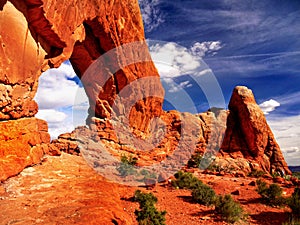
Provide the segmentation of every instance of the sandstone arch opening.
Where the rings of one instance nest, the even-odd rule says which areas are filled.
[[[35,98],[39,106],[39,110],[35,117],[46,120],[48,123],[48,129],[52,140],[55,139],[61,134],[73,131],[77,125],[85,125],[85,121],[87,117],[88,105],[88,99],[80,80],[74,71],[72,66],[68,60],[67,60],[57,68],[49,69],[40,76],[38,89]]]

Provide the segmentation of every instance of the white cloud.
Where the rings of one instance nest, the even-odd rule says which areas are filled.
[[[73,79],[76,75],[72,67],[69,63],[63,63],[58,69],[51,69],[43,73],[40,78],[37,93],[35,99],[39,106],[39,110],[35,117],[48,121],[49,131],[52,139],[63,133],[72,131],[76,125],[81,125],[85,124],[85,119],[87,115],[88,104],[88,100],[83,87],[80,87]],[[74,107],[74,112],[70,109]]]
[[[205,42],[200,42],[202,43],[197,42],[192,46],[190,50],[192,54],[196,56],[203,57],[207,54],[210,54],[215,55],[219,49],[220,50],[223,47],[220,41],[209,41]]]
[[[170,77],[175,77],[194,72],[199,68],[201,64],[201,60],[197,57],[193,56],[187,49],[172,42],[168,42],[170,43],[157,44],[150,46],[150,52],[153,60],[160,74],[161,78]]]
[[[60,134],[68,132],[70,132],[74,130],[74,126],[72,122],[72,112],[63,112],[58,110],[52,109],[42,109],[44,110],[39,110],[37,114],[36,113],[36,117],[47,121],[48,123],[48,130],[52,139],[53,139],[57,138]]]
[[[287,148],[283,148],[281,149],[283,153],[289,154],[296,153],[300,152],[299,147],[291,147]]]
[[[150,41],[149,46],[151,56],[159,73],[161,78],[167,86],[165,86],[166,91],[173,93],[192,86],[192,84],[188,81],[181,81],[181,83],[177,84],[174,81],[175,78],[180,77],[184,75],[189,75],[194,77],[192,78],[203,76],[208,74],[213,76],[212,70],[205,64],[201,57],[196,51],[195,46],[193,46],[189,49],[172,42],[161,42],[153,44]],[[218,50],[221,48],[221,44],[220,40],[215,42],[204,42],[203,46],[207,46],[205,52],[213,52]]]
[[[182,82],[176,85],[175,85],[174,81],[173,83],[170,83],[170,87],[168,88],[168,92],[172,93],[177,92],[183,89],[187,88],[192,87],[192,84],[189,83],[189,81],[186,81]]]
[[[50,109],[64,107],[73,106],[75,99],[77,96],[77,92],[84,92],[83,88],[78,86],[78,85],[75,81],[70,79],[75,77],[76,75],[71,65],[64,62],[59,68],[55,69],[50,69],[42,74],[39,80],[39,85],[35,99],[38,103],[40,109]],[[86,101],[86,99],[82,99],[82,101]],[[75,100],[78,101],[78,99]]]
[[[300,144],[300,115],[296,116],[288,117],[281,117],[269,118],[267,117],[268,122],[272,130],[277,141],[280,146],[288,165],[300,165],[300,150],[299,152]]]
[[[59,111],[52,109],[46,109],[42,110],[40,109],[36,115],[36,117],[47,121],[48,122],[52,124],[59,124],[65,120],[67,116],[64,112]]]
[[[163,15],[159,7],[158,6],[160,2],[159,0],[139,0],[139,3],[142,15],[145,28],[146,31],[149,32],[157,28],[160,24],[164,22]]]
[[[196,74],[200,68],[202,63],[201,58],[193,56],[186,48],[180,46],[175,43],[170,42],[168,43],[150,45],[150,53],[153,60],[162,80],[164,81],[166,91],[173,93],[178,92],[183,89],[193,85],[188,81],[183,81],[177,85],[173,79],[180,76],[188,74]]]
[[[276,107],[279,107],[280,105],[280,103],[275,100],[271,99],[269,100],[264,102],[259,105],[262,110],[264,113],[265,114],[267,115],[268,114],[276,109]]]
[[[213,73],[211,69],[205,69],[196,73],[196,76],[203,76],[203,75],[211,73],[212,74]]]

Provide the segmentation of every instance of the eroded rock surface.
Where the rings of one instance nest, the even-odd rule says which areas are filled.
[[[221,149],[224,157],[228,156],[232,158],[245,158],[251,164],[249,164],[252,169],[261,169],[264,171],[271,173],[278,172],[281,174],[290,174],[290,172],[285,161],[279,146],[276,141],[262,111],[257,104],[251,90],[243,86],[239,86],[234,89],[229,105],[229,114],[227,122],[227,127],[223,143]]]
[[[75,141],[79,141],[82,146],[92,146],[101,141],[113,156],[118,157],[123,153],[137,154],[141,165],[147,165],[159,161],[170,160],[165,166],[172,168],[176,163],[182,164],[194,151],[215,153],[222,146],[221,157],[243,158],[250,169],[253,166],[269,172],[276,170],[289,172],[283,157],[263,114],[256,103],[252,94],[247,88],[238,87],[234,92],[229,107],[229,111],[215,110],[197,115],[172,111],[163,113],[162,106],[164,92],[144,39],[143,23],[137,1],[119,0],[111,2],[106,0],[100,1],[87,0],[79,2],[48,0],[1,1],[0,10],[0,60],[1,65],[0,76],[0,124],[6,128],[0,130],[0,136],[10,136],[10,134],[3,135],[4,130],[13,130],[21,124],[32,140],[40,136],[45,136],[46,130],[33,130],[29,124],[22,124],[23,118],[31,118],[34,125],[33,117],[37,111],[37,106],[33,99],[37,88],[39,74],[49,68],[56,67],[69,58],[77,74],[81,78],[90,102],[90,106],[88,122],[89,128],[80,128],[79,133],[86,138],[82,140],[64,135],[57,141],[53,141],[49,148],[42,151],[59,156],[61,150],[77,152]],[[10,149],[14,149],[14,153],[10,154],[5,140],[1,143],[1,151],[0,162],[6,163],[9,157],[12,165],[21,165],[17,167],[11,166],[8,175],[4,175],[2,179],[17,173],[25,167],[39,160],[22,160],[19,155],[25,158],[41,159],[42,153],[34,150],[49,143],[49,138],[43,138],[30,145],[30,150],[18,147],[22,141],[16,138],[15,142],[10,142]],[[227,119],[227,128],[223,144],[223,137]],[[2,166],[1,171],[7,170]]]
[[[129,1],[118,0],[113,2],[104,0],[100,1],[87,0],[83,1],[29,0],[12,0],[8,1],[1,1],[0,9],[0,125],[4,123],[8,131],[21,124],[18,120],[24,118],[33,118],[39,108],[33,99],[36,93],[40,74],[50,68],[59,67],[64,60],[70,60],[78,76],[82,79],[91,104],[90,117],[95,116],[102,118],[110,117],[115,99],[125,86],[139,78],[148,77],[157,77],[149,82],[136,86],[134,94],[126,95],[129,101],[138,96],[140,98],[130,111],[130,125],[137,132],[148,132],[148,126],[152,118],[162,113],[163,90],[160,82],[156,82],[159,76],[151,58],[144,40],[143,23],[137,1]],[[35,151],[30,152],[19,147],[21,141],[10,142],[10,148],[15,149],[15,155],[8,154],[7,144],[1,144],[0,162],[7,163],[6,158],[15,159],[11,162],[10,176],[18,173],[25,167],[32,164],[29,159],[24,163],[18,163],[23,160],[17,156],[23,155],[30,158]],[[84,76],[86,69],[99,58],[115,48],[119,50],[108,55],[104,65],[91,76]],[[154,90],[159,93],[158,97],[144,98],[143,90]],[[136,41],[137,45],[123,51],[119,47]],[[58,149],[43,149],[49,154],[60,154]],[[35,129],[32,133],[28,132],[29,137],[35,140]],[[140,55],[145,60],[139,61],[135,59]],[[43,139],[42,143],[49,144],[49,139]],[[37,153],[34,158],[40,158],[43,154]],[[5,167],[1,167],[0,171],[7,171]],[[0,130],[0,137],[4,131]],[[11,121],[9,123],[3,122],[7,120]],[[1,179],[8,177],[3,175]]]
[[[0,185],[0,218],[1,224],[71,224],[80,224],[84,225],[88,224],[103,225],[113,224],[128,225],[135,224],[134,218],[130,216],[123,206],[120,195],[120,185],[115,184],[108,182],[99,175],[86,164],[82,157],[70,155],[64,153],[59,157],[47,157],[42,165],[27,168],[19,175],[8,180],[3,184]],[[135,190],[127,190],[132,196]]]
[[[1,148],[0,155],[0,182],[22,171],[26,166],[39,163],[41,159],[48,147],[48,144],[50,140],[50,136],[48,132],[48,126],[46,122],[42,120],[35,118],[25,118],[12,121],[4,121],[0,122],[0,144]]]

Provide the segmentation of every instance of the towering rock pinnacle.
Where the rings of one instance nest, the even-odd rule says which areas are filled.
[[[271,173],[275,172],[283,172],[288,174],[290,173],[281,151],[267,122],[264,114],[256,102],[252,91],[246,87],[242,86],[237,86],[234,90],[229,105],[229,110],[230,112],[227,121],[227,127],[223,143],[221,148],[221,152],[235,158],[239,157],[248,159],[251,162],[255,162],[254,167],[257,162],[262,169]]]

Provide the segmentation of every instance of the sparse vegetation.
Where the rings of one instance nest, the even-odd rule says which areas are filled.
[[[200,204],[207,205],[212,205],[214,204],[216,200],[216,196],[215,192],[212,188],[205,184],[202,184],[192,190],[192,196],[195,201]]]
[[[227,195],[223,196],[218,196],[218,197],[215,204],[215,210],[219,213],[220,213],[223,219],[230,223],[234,223],[240,220],[245,218],[245,215],[242,208],[238,202],[235,202],[231,196],[232,195]]]
[[[300,220],[300,188],[298,187],[297,189],[296,187],[292,195],[288,200],[288,206],[291,208],[293,216],[299,218]]]
[[[144,193],[139,190],[136,190],[134,196],[134,201],[138,202],[140,210],[135,210],[135,212],[136,218],[139,224],[140,225],[165,225],[165,219],[166,211],[158,211],[155,206],[155,203],[157,203],[157,198],[151,193]]]
[[[202,154],[200,153],[195,153],[189,160],[187,164],[188,167],[191,168],[198,168],[200,165],[200,163],[202,159]]]
[[[285,204],[286,202],[286,201],[282,196],[282,189],[279,185],[272,183],[274,184],[266,185],[268,184],[260,179],[258,179],[256,183],[257,185],[257,191],[261,196],[265,202],[269,205],[274,206],[281,206]]]
[[[228,222],[233,223],[245,217],[245,215],[239,203],[235,202],[230,195],[221,196],[217,196],[214,190],[209,186],[205,184],[190,173],[186,173],[179,171],[175,176],[176,180],[172,181],[172,184],[174,187],[190,189],[192,192],[192,196],[194,201],[200,204],[209,206],[214,205],[217,212],[221,214],[224,219]]]
[[[218,172],[222,171],[222,169],[218,164],[212,163],[207,167],[207,170],[211,171]]]
[[[203,184],[200,180],[193,176],[193,174],[181,171],[180,171],[175,174],[175,176],[176,180],[172,180],[172,186],[176,188],[184,189],[189,189],[191,190],[198,187],[199,186]]]
[[[292,173],[293,177],[297,177],[296,178],[300,179],[300,172],[294,172]]]
[[[248,175],[248,176],[252,177],[259,178],[265,175],[267,173],[261,170],[257,170],[255,169],[251,171]]]
[[[137,172],[135,168],[134,167],[137,163],[137,158],[133,157],[132,155],[128,157],[126,155],[122,155],[121,158],[121,162],[119,166],[118,165],[117,170],[123,178],[129,175],[135,175]]]

